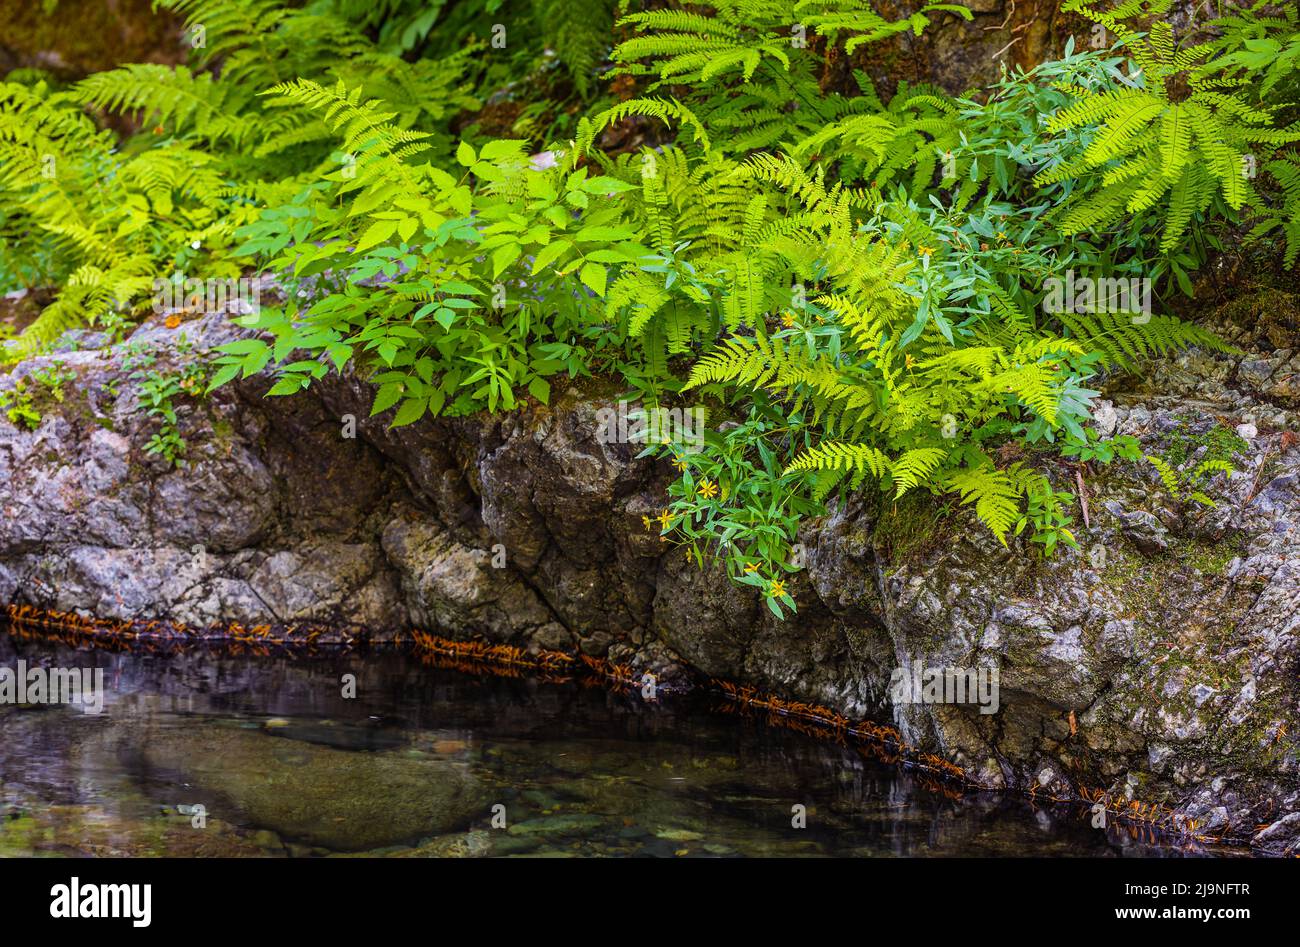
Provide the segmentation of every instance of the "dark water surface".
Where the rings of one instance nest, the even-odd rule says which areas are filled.
[[[427,667],[408,654],[382,653],[303,658],[105,652],[14,638],[0,630],[0,666],[102,667],[106,692],[102,714],[67,705],[0,706],[0,855],[321,855],[774,856],[1149,855],[1184,853],[1122,830],[1092,828],[1082,808],[1036,806],[1026,798],[945,793],[856,749],[723,712],[712,698],[670,698],[655,704],[595,687],[472,675]],[[344,698],[342,677],[356,675],[356,698]],[[794,806],[806,807],[806,828],[792,827]],[[202,828],[188,807],[203,805]]]

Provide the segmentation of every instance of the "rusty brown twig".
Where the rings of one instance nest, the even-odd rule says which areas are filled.
[[[1081,508],[1086,528],[1090,529],[1090,513],[1086,488],[1085,484],[1082,477],[1082,467],[1075,467],[1075,474],[1076,482],[1078,489]]]
[[[1015,12],[1015,0],[1011,0],[1010,6],[1003,22],[997,26],[984,27],[983,31],[999,31],[1003,29],[1007,26]]]

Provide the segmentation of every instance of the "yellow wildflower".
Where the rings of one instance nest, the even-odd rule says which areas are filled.
[[[782,580],[773,580],[769,588],[769,597],[775,598],[785,594],[786,589]]]
[[[718,491],[718,485],[707,479],[702,479],[697,490],[698,495],[706,499],[711,499],[717,495]]]

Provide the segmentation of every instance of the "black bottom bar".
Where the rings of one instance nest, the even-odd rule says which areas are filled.
[[[1289,860],[1219,859],[1115,859],[1088,860],[949,859],[935,860],[568,860],[541,864],[536,859],[466,860],[9,860],[0,861],[0,878],[9,921],[21,929],[33,924],[76,936],[101,931],[128,936],[311,934],[377,934],[386,929],[463,930],[465,924],[493,939],[515,932],[558,938],[664,936],[706,923],[771,939],[786,927],[805,936],[849,922],[867,937],[874,919],[953,927],[951,934],[1043,932],[1065,925],[1071,930],[1184,931],[1193,924],[1226,937],[1261,919],[1276,925],[1294,916],[1295,865]],[[103,885],[149,885],[148,927],[135,927],[144,900],[122,900],[127,889],[114,889],[101,899],[109,909],[118,898],[120,917],[52,917],[52,909],[68,914],[75,877],[80,913],[97,910]]]

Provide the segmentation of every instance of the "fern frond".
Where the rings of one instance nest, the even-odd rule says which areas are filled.
[[[958,492],[963,504],[974,502],[977,517],[1005,547],[1007,535],[1019,518],[1020,496],[1012,479],[1006,474],[989,464],[972,468],[962,468],[954,471],[949,475],[945,485],[950,490]]]

